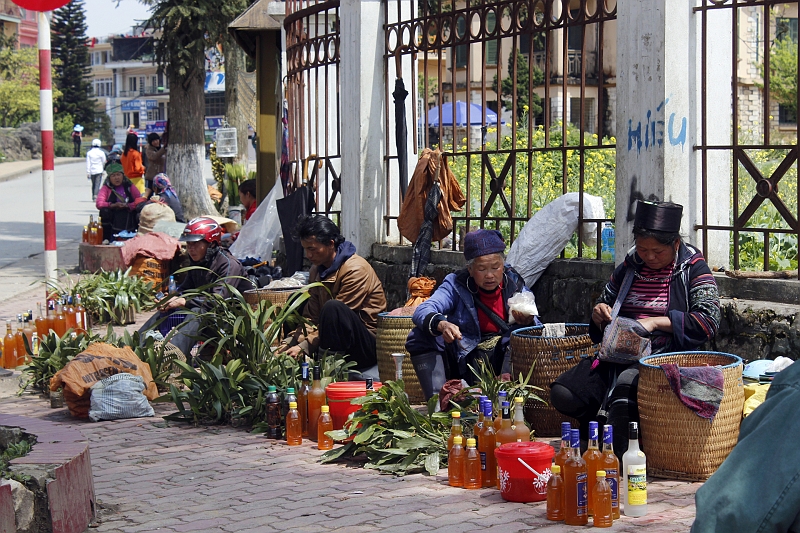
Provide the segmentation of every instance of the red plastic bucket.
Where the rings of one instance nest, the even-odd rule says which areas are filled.
[[[504,444],[495,450],[499,473],[501,495],[506,501],[526,503],[546,500],[546,486],[551,474],[550,467],[555,454],[554,448],[548,444],[540,442],[516,442]]]
[[[326,388],[326,394],[334,429],[342,429],[346,420],[350,414],[356,412],[361,406],[349,403],[352,399],[362,397],[366,395],[366,383],[362,381],[360,382],[337,382],[329,384]],[[382,386],[382,382],[374,382],[373,385],[374,390],[378,390]]]

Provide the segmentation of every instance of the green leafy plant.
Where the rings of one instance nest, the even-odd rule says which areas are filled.
[[[10,461],[16,458],[23,457],[32,450],[32,446],[35,442],[35,436],[26,436],[29,440],[21,440],[15,443],[11,443],[7,445],[5,450],[0,453],[0,479],[13,479],[21,483],[27,482],[31,476],[17,474],[9,468]]]
[[[52,332],[40,340],[38,355],[32,357],[30,364],[22,369],[23,374],[18,394],[21,394],[30,387],[49,396],[50,379],[70,361],[84,350],[93,342],[101,340],[99,336],[89,333],[74,335],[70,328],[61,338]]]
[[[343,446],[327,452],[322,457],[322,462],[331,462],[346,457],[364,454],[368,460],[365,466],[386,473],[401,475],[425,471],[434,476],[442,463],[446,461],[446,445],[449,432],[449,414],[441,412],[434,412],[438,397],[434,396],[427,404],[427,414],[421,413],[411,406],[405,393],[403,381],[387,381],[380,389],[361,398],[355,399],[351,402],[362,406],[346,424],[344,429],[331,431],[326,434],[338,441],[350,440]]]

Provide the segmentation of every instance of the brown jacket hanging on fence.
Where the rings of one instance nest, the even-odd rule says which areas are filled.
[[[461,211],[466,201],[460,186],[441,151],[425,148],[416,166],[398,217],[398,227],[402,236],[412,242],[416,241],[421,226],[424,220],[424,206],[429,192],[434,183],[434,179],[437,175],[442,194],[442,198],[437,207],[438,216],[434,222],[433,233],[433,242],[442,239],[452,231],[453,225],[451,211]]]

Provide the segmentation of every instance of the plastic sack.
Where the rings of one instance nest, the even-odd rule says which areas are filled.
[[[119,373],[96,382],[91,388],[91,407],[89,413],[89,419],[93,421],[122,419],[127,418],[150,417],[154,416],[154,411],[143,393],[145,389],[144,381],[141,377],[126,373]]]
[[[519,235],[510,248],[507,261],[524,279],[528,288],[532,287],[552,261],[558,257],[577,229],[578,223],[579,193],[573,192],[564,195],[544,206],[525,224]],[[602,198],[584,193],[583,215],[584,219],[603,219],[605,215]],[[584,244],[590,248],[597,247],[597,223],[584,223],[582,232]]]
[[[242,228],[237,239],[230,247],[230,252],[237,258],[241,260],[247,257],[259,258],[267,261],[271,258],[274,245],[282,233],[276,205],[277,200],[283,198],[283,188],[279,179],[270,192],[257,208],[251,217]]]
[[[534,294],[530,292],[517,292],[508,299],[509,310],[518,312],[530,316],[538,316],[538,309],[535,302]],[[509,313],[509,323],[514,325],[515,321],[513,314]]]

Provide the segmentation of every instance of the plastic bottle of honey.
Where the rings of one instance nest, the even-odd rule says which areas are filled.
[[[497,477],[497,463],[494,451],[496,447],[496,436],[494,430],[493,424],[487,423],[491,419],[493,406],[491,401],[487,399],[483,404],[484,413],[483,411],[484,418],[487,422],[483,425],[478,441],[478,447],[481,463],[482,487],[493,487],[498,484]]]
[[[310,439],[316,439],[318,434],[318,422],[321,411],[321,407],[326,404],[326,399],[325,390],[322,386],[321,381],[321,370],[319,366],[314,366],[312,373],[313,379],[312,384],[307,396],[308,400],[308,421],[309,419],[308,433]]]
[[[320,407],[321,411],[317,425],[317,441],[319,450],[332,450],[334,442],[333,439],[325,434],[328,431],[333,431],[333,424],[328,405],[323,405]]]
[[[305,437],[309,437],[308,426],[309,428],[308,409],[308,393],[310,389],[309,370],[309,364],[304,361],[301,365],[301,383],[297,391],[298,403],[298,409],[301,419],[302,435]]]
[[[40,340],[45,338],[48,332],[46,319],[43,315],[42,305],[40,301],[38,304],[37,302],[38,311],[38,315],[35,320],[35,326],[37,335]]]
[[[524,399],[518,396],[514,398],[515,410],[514,415],[513,426],[515,433],[517,442],[530,442],[530,428],[526,423],[524,419]]]
[[[593,509],[594,507],[593,526],[602,528],[611,527],[613,520],[612,512],[611,489],[606,479],[606,473],[603,469],[596,471],[596,481],[592,493],[594,500]]]
[[[7,320],[6,325],[6,333],[3,344],[3,367],[7,369],[12,369],[16,367],[17,347],[16,339],[12,331],[11,323]]]
[[[588,480],[586,467],[586,463],[580,455],[580,441],[579,430],[571,429],[571,455],[566,461],[564,469],[565,497],[565,524],[570,525],[588,525],[587,494],[587,484]]]
[[[553,521],[564,521],[564,482],[561,476],[561,466],[553,464],[551,468],[551,476],[547,484],[546,519]]]
[[[599,437],[599,427],[597,421],[591,421],[589,424],[589,432],[588,447],[586,451],[583,455],[583,460],[586,462],[587,472],[592,474],[600,470],[600,462],[602,455],[599,449],[598,441]],[[586,487],[588,487],[587,502],[588,512],[591,517],[593,514],[593,492],[595,484],[592,478]]]
[[[561,422],[561,443],[558,451],[554,459],[555,464],[559,465],[562,473],[564,472],[564,467],[566,460],[571,453],[571,445],[570,441],[571,435],[571,426],[570,422]]]
[[[464,474],[465,450],[462,444],[463,437],[459,435],[453,438],[453,445],[450,450],[448,456],[448,485],[455,487],[464,487]]]
[[[88,243],[89,233],[88,226],[83,226],[82,237],[82,243]]]
[[[606,473],[606,479],[610,487],[612,496],[612,515],[615,520],[620,518],[619,483],[619,461],[613,449],[613,426],[609,425],[605,425],[603,435],[603,447],[600,460],[598,464]]]
[[[297,446],[302,444],[302,429],[296,400],[289,402],[289,408],[286,417],[286,441],[289,446]]]
[[[474,438],[467,438],[467,448],[464,463],[464,489],[479,489],[482,487],[481,472],[481,465],[480,456],[476,446],[476,442]]]
[[[447,445],[448,452],[452,448],[453,444],[453,440],[455,436],[463,436],[462,427],[460,421],[461,414],[458,410],[451,413],[452,418],[450,436],[449,434]]]

